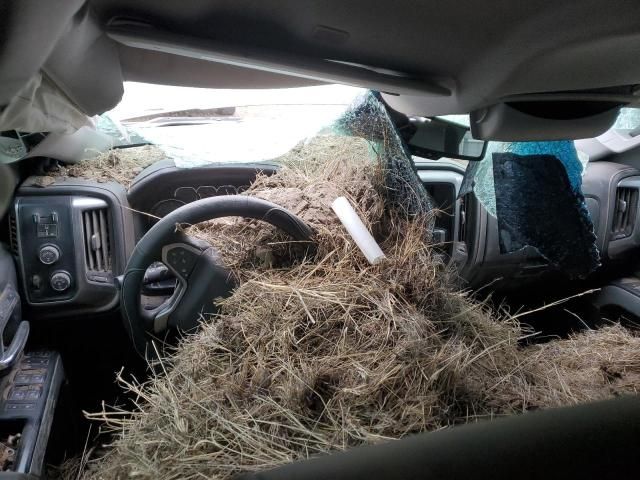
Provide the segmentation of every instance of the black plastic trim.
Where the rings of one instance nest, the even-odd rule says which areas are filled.
[[[21,198],[37,199],[41,197],[51,196],[72,198],[77,197],[88,197],[102,200],[108,204],[111,220],[112,250],[113,261],[113,276],[123,273],[130,254],[135,246],[135,236],[132,216],[124,187],[116,183],[100,183],[92,181],[72,178],[56,178],[53,184],[39,188],[34,176],[24,182],[17,192],[15,205],[19,204]],[[83,273],[74,275],[79,291],[71,298],[60,301],[38,303],[28,302],[31,309],[38,314],[33,316],[36,320],[66,316],[76,314],[95,313],[112,310],[119,305],[119,297],[116,285],[89,281],[80,267],[85,265],[85,258],[82,240],[78,240],[74,253],[77,271]],[[28,287],[24,271],[21,265],[21,274],[23,287],[26,291]],[[74,225],[76,238],[82,237],[81,225]],[[19,264],[24,252],[20,251],[18,258]]]

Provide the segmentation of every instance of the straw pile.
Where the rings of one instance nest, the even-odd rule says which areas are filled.
[[[173,357],[162,364],[165,372],[142,384],[120,381],[135,396],[138,408],[133,412],[111,409],[90,416],[115,431],[115,441],[104,458],[89,462],[84,471],[84,478],[125,478],[131,476],[148,479],[230,478],[234,473],[263,469],[302,458],[484,418],[585,401],[637,390],[640,382],[639,338],[617,325],[570,339],[522,349],[517,341],[524,334],[515,320],[497,317],[488,308],[455,289],[449,275],[423,239],[428,218],[407,216],[401,211],[385,209],[384,175],[369,160],[368,143],[358,138],[322,137],[292,153],[279,174],[259,178],[247,193],[273,201],[297,213],[315,229],[318,252],[314,259],[304,259],[276,233],[254,221],[217,222],[192,228],[190,233],[205,237],[218,246],[243,281],[231,297],[221,302],[221,315],[206,321],[199,333],[185,339]],[[379,241],[389,260],[377,266],[368,265],[330,210],[329,203],[338,195],[347,195]]]
[[[337,196],[347,196],[357,208],[369,228],[375,233],[380,233],[384,211],[384,191],[383,180],[379,168],[370,161],[371,155],[369,143],[360,137],[319,136],[297,147],[276,162],[284,167],[278,174],[273,176],[259,175],[246,194],[276,203],[302,218],[314,231],[319,250],[317,256],[322,257],[337,248],[344,248],[348,243],[346,234],[330,205]],[[294,254],[303,252],[305,248],[298,248],[283,234],[276,229],[259,221],[239,218],[223,218],[190,227],[187,233],[207,241],[217,248],[226,265],[233,268],[238,275],[249,274],[257,268],[262,269],[289,265]]]
[[[566,340],[557,340],[540,345],[535,345],[523,350],[522,354],[526,362],[534,364],[539,362],[541,375],[528,388],[530,406],[545,408],[605,399],[624,394],[640,394],[640,335],[616,324],[574,335]]]
[[[153,145],[109,150],[100,154],[93,158],[83,160],[79,163],[70,165],[60,165],[56,171],[47,172],[50,177],[66,177],[79,178],[103,182],[117,182],[128,188],[135,177],[145,168],[158,161],[168,158],[164,151]]]

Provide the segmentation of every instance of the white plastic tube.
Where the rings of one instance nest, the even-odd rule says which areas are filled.
[[[381,249],[348,200],[344,197],[339,197],[331,204],[332,208],[348,232],[367,259],[373,266],[383,260],[385,256]]]

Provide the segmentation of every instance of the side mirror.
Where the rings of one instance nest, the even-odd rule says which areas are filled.
[[[409,119],[412,131],[412,135],[407,141],[410,152],[414,155],[425,158],[435,160],[445,157],[474,161],[482,160],[486,151],[487,142],[473,138],[469,127],[440,118],[413,117]]]

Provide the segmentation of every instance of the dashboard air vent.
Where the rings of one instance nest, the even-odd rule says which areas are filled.
[[[111,272],[112,266],[109,217],[107,208],[98,208],[100,209],[87,210],[82,212],[83,227],[84,232],[86,265],[88,271],[99,272]]]
[[[458,242],[466,242],[467,230],[467,217],[471,200],[472,193],[466,193],[460,200],[459,212],[458,229]]]
[[[9,214],[9,244],[11,252],[15,255],[18,255],[18,251],[17,228],[17,222],[15,214]]]
[[[633,231],[637,212],[639,189],[632,187],[618,186],[616,193],[616,199],[612,227],[612,239],[614,240],[629,237]]]

